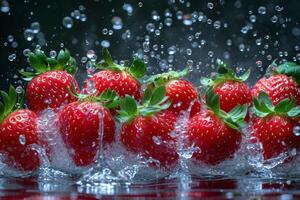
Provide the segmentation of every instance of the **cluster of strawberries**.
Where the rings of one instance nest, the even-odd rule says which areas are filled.
[[[29,109],[23,109],[24,98],[16,92],[15,87],[10,86],[8,93],[1,91],[3,103],[0,102],[0,151],[8,165],[19,170],[32,171],[37,170],[41,162],[38,153],[32,148],[33,143],[45,148],[50,160],[51,156],[49,145],[38,133],[38,117],[46,109],[52,109],[56,112],[60,136],[68,149],[71,157],[77,166],[88,166],[94,162],[100,145],[105,147],[113,142],[116,138],[116,123],[121,123],[120,139],[125,148],[133,153],[158,160],[162,167],[173,167],[178,161],[179,157],[177,152],[178,138],[174,133],[178,118],[184,113],[188,113],[188,120],[185,132],[185,148],[196,147],[201,150],[193,152],[193,159],[211,165],[216,165],[232,157],[239,148],[243,137],[243,128],[250,127],[250,134],[262,144],[264,159],[269,159],[299,147],[300,141],[300,128],[298,124],[300,110],[298,106],[300,102],[299,84],[300,76],[300,67],[290,61],[277,66],[274,61],[268,69],[268,77],[264,77],[257,82],[252,90],[246,85],[245,80],[249,77],[250,71],[239,77],[224,63],[219,60],[217,73],[212,78],[201,78],[201,82],[205,89],[205,93],[201,97],[192,83],[187,80],[183,79],[188,73],[187,69],[180,72],[172,71],[144,78],[148,69],[141,59],[136,59],[130,64],[126,61],[123,66],[115,63],[107,49],[103,49],[103,60],[98,63],[90,63],[99,70],[87,79],[81,93],[74,76],[76,72],[76,60],[70,56],[69,50],[61,50],[56,58],[49,58],[40,50],[30,53],[28,60],[34,71],[30,72],[20,71],[25,80],[29,81],[26,91],[26,98]]]

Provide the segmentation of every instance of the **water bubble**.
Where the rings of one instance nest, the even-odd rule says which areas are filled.
[[[81,14],[80,16],[80,20],[83,22],[87,21],[87,17],[86,14]]]
[[[21,145],[25,145],[26,143],[26,139],[25,135],[21,134],[20,136],[19,134],[19,141]]]
[[[241,44],[239,45],[239,49],[242,53],[245,49],[245,45],[244,44]]]
[[[49,53],[49,55],[51,58],[55,58],[57,56],[57,52],[55,50],[51,50]]]
[[[105,40],[101,41],[101,46],[105,48],[111,47],[110,46],[110,42],[108,40]]]
[[[261,5],[258,9],[258,13],[262,15],[265,15],[266,13],[266,7],[262,6]]]
[[[300,126],[294,126],[293,129],[293,134],[296,136],[300,136]]]
[[[188,26],[192,25],[193,21],[192,20],[192,16],[190,14],[186,14],[184,15],[183,16],[183,24]]]
[[[30,27],[34,34],[35,33],[36,34],[40,32],[40,26],[39,22],[33,22]]]
[[[190,56],[192,54],[192,50],[190,49],[186,49],[187,56],[188,54]]]
[[[170,46],[168,49],[168,54],[170,55],[174,55],[176,52],[176,48],[173,44],[173,46]]]
[[[214,52],[212,51],[208,51],[208,55],[209,57],[213,57],[214,56]]]
[[[151,16],[153,20],[158,21],[160,20],[160,17],[157,11],[152,11]]]
[[[278,21],[278,17],[275,15],[271,17],[271,21],[272,23],[276,23]]]
[[[84,11],[86,9],[84,5],[79,5],[79,7],[78,7],[80,11]]]
[[[217,21],[219,20],[215,21],[213,25],[215,29],[220,29],[221,27],[221,21]]]
[[[166,18],[164,21],[165,25],[170,26],[172,25],[173,21],[171,18]]]
[[[141,7],[143,7],[143,2],[138,2],[138,6]]]
[[[8,39],[8,42],[13,42],[14,41],[14,37],[11,35],[9,35],[7,39]]]
[[[17,86],[16,89],[16,93],[18,94],[22,94],[24,90],[23,90],[22,86]]]
[[[213,9],[214,5],[213,3],[209,2],[208,1],[207,6],[209,9]]]
[[[181,11],[177,11],[176,13],[176,17],[179,21],[180,20],[183,18],[183,12]]]
[[[126,30],[122,35],[122,39],[127,40],[125,39],[130,39],[131,37],[131,31],[130,30]]]
[[[257,67],[260,68],[261,68],[263,63],[262,62],[261,60],[257,60],[256,63]]]
[[[232,40],[228,39],[226,42],[227,46],[231,46],[232,44]]]
[[[149,42],[143,42],[143,49],[145,53],[149,52],[150,51]]]
[[[71,14],[71,16],[78,20],[80,19],[80,16],[81,14],[79,10],[74,10]]]
[[[152,23],[148,23],[146,26],[146,30],[150,32],[154,32],[155,29],[155,25]]]
[[[24,49],[23,51],[23,55],[27,57],[31,51],[29,50],[31,49]]]
[[[27,41],[32,41],[34,38],[34,34],[32,30],[30,29],[26,29],[24,32],[24,36]]]
[[[4,0],[2,0],[1,3],[1,9],[0,7],[1,12],[6,13],[8,13],[10,11],[10,7],[8,1]]]
[[[254,15],[250,15],[249,20],[251,21],[249,22],[255,23],[256,21],[256,16]]]
[[[18,44],[15,40],[13,43],[12,41],[11,47],[13,48],[17,48],[18,46]]]
[[[193,70],[193,63],[194,65],[193,60],[187,60],[187,66],[190,72],[194,71]]]
[[[276,5],[275,8],[275,10],[279,12],[283,11],[284,7],[282,7],[278,5]]]
[[[125,10],[129,16],[131,16],[133,12],[133,7],[130,5],[132,4],[124,3],[122,9],[123,7],[124,12]]]
[[[248,26],[243,26],[245,27],[242,27],[241,31],[244,35],[245,34],[249,31],[249,27]]]
[[[82,57],[81,59],[81,63],[83,63],[83,64],[87,62],[88,58],[86,57]]]
[[[237,8],[241,8],[242,6],[242,2],[240,0],[236,0],[238,1],[235,1],[234,6]]]
[[[160,136],[153,136],[152,139],[155,144],[160,145],[162,142],[162,140]]]
[[[64,16],[62,23],[64,27],[69,29],[73,27],[73,19],[70,17],[66,16],[65,18]]]
[[[292,34],[295,36],[300,36],[300,28],[296,27],[295,27],[293,28],[292,29]]]
[[[16,59],[16,54],[14,53],[10,55],[9,54],[8,59],[10,61],[12,61]]]
[[[107,28],[103,28],[102,30],[102,34],[105,35],[109,34],[108,33],[108,29]]]
[[[122,19],[120,17],[116,16],[115,15],[112,19],[113,29],[118,30],[122,29],[123,25]]]
[[[259,38],[257,39],[256,40],[256,45],[260,46],[262,44],[262,40],[263,39]]]

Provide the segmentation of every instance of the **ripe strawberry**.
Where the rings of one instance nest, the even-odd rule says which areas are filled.
[[[252,130],[253,128],[252,134],[262,145],[263,149],[263,153],[264,159],[269,159],[277,156],[282,153],[286,153],[287,151],[292,149],[298,147],[300,143],[300,137],[295,135],[293,132],[294,128],[298,123],[293,119],[300,115],[300,107],[295,107],[296,103],[295,99],[290,100],[287,98],[281,101],[275,106],[273,104],[269,96],[265,93],[261,92],[258,97],[258,99],[254,96],[254,113],[258,116],[252,119]]]
[[[0,152],[7,156],[9,162],[8,165],[22,171],[33,171],[38,169],[40,163],[39,158],[37,152],[32,149],[31,145],[39,143],[37,131],[37,117],[35,113],[27,109],[20,109],[20,105],[23,103],[19,101],[17,106],[17,94],[13,86],[10,86],[8,94],[2,91],[1,92],[3,98],[4,104],[0,103]],[[12,111],[16,109],[16,111]]]
[[[188,69],[184,69],[184,70],[180,72],[172,71],[165,73],[156,75],[149,78],[146,82],[151,84],[148,86],[158,86],[165,85],[166,89],[166,95],[168,98],[172,103],[168,110],[173,112],[178,115],[180,111],[185,111],[189,109],[191,109],[190,114],[190,116],[192,116],[198,112],[200,111],[201,105],[198,99],[198,93],[196,89],[193,85],[192,83],[187,80],[182,79],[182,77],[186,76],[188,73]]]
[[[25,78],[26,76],[25,80],[30,81],[27,87],[26,95],[28,102],[29,107],[35,112],[39,112],[49,107],[54,109],[59,107],[64,104],[71,102],[76,101],[75,97],[69,94],[68,87],[70,88],[73,82],[78,92],[78,85],[76,81],[73,76],[68,73],[75,73],[76,69],[76,62],[74,58],[70,57],[70,54],[68,50],[61,50],[56,58],[47,58],[43,51],[39,50],[36,50],[35,53],[29,53],[29,62],[34,69],[35,69],[36,73],[20,71],[20,72]]]
[[[107,49],[103,48],[103,57],[104,61],[95,65],[103,71],[95,73],[91,78],[86,81],[84,88],[84,93],[90,93],[90,85],[93,85],[92,89],[96,89],[97,93],[100,94],[104,91],[110,89],[115,91],[121,97],[125,97],[125,95],[129,95],[133,97],[137,100],[140,100],[141,96],[140,94],[141,86],[138,80],[139,78],[143,77],[146,72],[146,67],[142,60],[136,59],[134,60],[132,65],[129,67],[119,65],[113,62],[113,60]]]
[[[201,78],[201,82],[204,86],[209,87],[214,87],[214,92],[220,96],[220,108],[226,112],[231,111],[235,106],[240,105],[245,105],[250,106],[252,102],[252,97],[250,89],[245,82],[248,78],[250,74],[250,70],[241,76],[237,76],[232,69],[228,68],[228,66],[222,61],[218,60],[218,72],[216,76],[212,79],[206,78]]]
[[[144,96],[143,105],[137,106],[136,102],[131,96],[126,96],[119,112],[118,119],[122,123],[121,140],[126,148],[136,154],[141,154],[147,158],[152,158],[160,162],[160,167],[168,168],[174,165],[178,161],[178,156],[176,152],[175,141],[170,134],[174,128],[176,120],[174,113],[166,110],[170,105],[170,102],[166,102],[167,98],[165,96],[166,91],[164,86],[160,86],[153,91],[153,92],[149,89],[146,90]]]
[[[263,91],[268,94],[275,106],[280,102],[286,98],[290,99],[295,98],[298,105],[300,103],[299,81],[300,79],[300,67],[295,63],[291,62],[287,62],[278,66],[275,61],[269,66],[268,70],[272,75],[269,77],[264,77],[259,80],[255,85],[252,90],[253,96],[258,97],[259,93]]]
[[[208,110],[197,114],[191,118],[188,124],[188,136],[190,144],[200,148],[200,151],[194,152],[193,157],[198,160],[210,165],[215,165],[220,163],[227,159],[232,157],[239,147],[242,137],[241,139],[240,127],[245,125],[244,119],[246,115],[247,111],[247,106],[245,105],[242,106],[238,105],[228,113],[227,113],[220,109],[220,99],[219,95],[215,95],[212,88],[206,93],[206,103],[208,106]]]
[[[63,139],[66,144],[71,150],[72,156],[74,161],[77,166],[86,166],[91,164],[95,161],[95,157],[99,148],[100,142],[104,145],[111,143],[114,139],[115,127],[115,123],[108,109],[103,106],[104,103],[108,103],[104,105],[109,107],[115,104],[114,100],[116,100],[116,92],[108,91],[103,93],[98,97],[79,94],[79,101],[73,102],[65,106],[59,114],[59,125],[61,134]],[[101,142],[100,140],[100,134],[103,129],[103,140]],[[110,102],[104,102],[106,101],[112,101]]]

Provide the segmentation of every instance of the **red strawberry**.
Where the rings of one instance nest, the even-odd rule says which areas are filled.
[[[252,97],[250,89],[245,82],[248,78],[250,74],[250,71],[248,71],[243,75],[239,77],[235,74],[233,70],[229,68],[226,64],[219,60],[218,61],[218,72],[216,76],[212,79],[205,78],[201,78],[201,82],[204,86],[209,87],[214,87],[214,92],[220,96],[220,108],[226,112],[231,111],[234,107],[238,105],[242,105],[246,104],[246,105],[250,106],[252,102]]]
[[[269,66],[268,71],[273,70],[271,77],[264,77],[259,80],[255,85],[252,90],[253,96],[258,97],[259,93],[263,91],[268,94],[275,106],[276,105],[286,98],[290,99],[295,98],[298,104],[300,104],[299,79],[300,81],[300,66],[299,66],[292,62],[287,62],[281,65],[277,65],[275,61]]]
[[[29,107],[35,112],[39,112],[49,107],[52,108],[57,108],[64,104],[76,101],[75,97],[69,94],[68,88],[72,87],[73,82],[77,91],[78,91],[78,85],[76,81],[72,75],[67,72],[74,73],[76,68],[76,64],[74,58],[70,57],[68,50],[61,50],[58,55],[57,59],[53,58],[47,58],[45,54],[40,50],[36,50],[35,53],[29,53],[29,62],[34,69],[35,69],[36,73],[26,72],[20,72],[23,76],[28,77],[24,80],[30,80],[30,81],[27,87],[26,97],[27,97]]]
[[[228,113],[227,113],[220,109],[220,104],[219,95],[214,95],[213,89],[209,89],[206,95],[206,101],[209,110],[197,114],[191,118],[188,124],[188,136],[190,143],[200,148],[200,151],[195,152],[193,155],[194,158],[203,162],[210,165],[215,165],[220,163],[227,159],[231,158],[236,151],[239,147],[241,140],[241,134],[239,131],[240,126],[245,125],[244,119],[246,115],[247,111],[247,106],[245,105],[242,106],[238,105],[232,110]]]
[[[39,142],[37,131],[37,117],[35,113],[27,109],[20,109],[13,112],[12,113],[13,109],[19,109],[16,105],[17,101],[17,95],[15,89],[11,86],[9,90],[9,95],[2,91],[1,93],[5,104],[0,103],[0,152],[6,154],[10,162],[9,165],[20,170],[28,171],[32,171],[37,170],[40,164],[38,154],[31,147],[32,144],[38,144]]]
[[[171,71],[166,73],[156,75],[149,78],[146,82],[150,83],[150,87],[151,83],[156,86],[165,85],[166,89],[166,95],[168,98],[172,103],[168,110],[173,112],[177,115],[180,111],[184,111],[189,109],[190,107],[191,111],[190,116],[192,116],[198,112],[200,111],[201,104],[200,103],[198,99],[198,93],[196,89],[191,82],[188,81],[181,78],[188,74],[188,69],[186,69],[180,72]]]
[[[291,100],[287,98],[278,103],[275,107],[267,93],[261,92],[258,98],[254,98],[254,113],[258,116],[252,119],[252,130],[253,128],[252,135],[262,144],[263,148],[263,153],[264,159],[269,159],[277,156],[290,150],[299,146],[300,142],[300,137],[293,134],[294,128],[297,124],[293,119],[300,114],[300,110],[299,107],[295,107],[295,99]]]
[[[115,127],[115,123],[110,113],[107,108],[103,107],[98,101],[104,101],[103,96],[108,93],[103,93],[99,98],[93,97],[89,97],[82,95],[86,98],[88,98],[88,102],[82,101],[78,101],[68,104],[59,114],[59,125],[61,134],[64,141],[71,151],[75,164],[79,166],[86,166],[92,164],[95,160],[95,156],[99,148],[100,136],[99,134],[100,128],[103,130],[103,145],[111,143],[114,139]],[[114,95],[112,99],[115,97],[116,93],[110,93]],[[102,118],[99,119],[100,115]]]
[[[176,116],[172,112],[165,110],[171,103],[166,102],[165,93],[165,87],[162,86],[155,89],[152,94],[149,88],[145,93],[143,105],[138,106],[133,98],[129,96],[125,96],[124,102],[121,106],[118,117],[119,121],[124,123],[122,127],[121,136],[121,141],[127,149],[137,154],[141,154],[147,158],[152,158],[158,160],[160,163],[160,167],[168,168],[174,165],[178,159],[176,151],[175,139],[171,137],[170,133],[174,128],[176,120]]]
[[[120,97],[125,97],[125,95],[129,95],[133,97],[137,100],[140,100],[141,94],[140,96],[141,85],[138,80],[139,78],[143,77],[146,72],[146,67],[142,60],[136,59],[134,60],[132,65],[129,67],[122,66],[114,63],[112,58],[107,49],[103,48],[103,59],[105,60],[95,66],[103,70],[95,74],[89,79],[86,82],[84,89],[84,93],[90,93],[90,84],[93,84],[98,94],[100,94],[104,91],[110,89],[115,91]]]

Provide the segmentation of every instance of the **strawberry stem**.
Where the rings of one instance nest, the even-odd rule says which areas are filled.
[[[155,85],[155,86],[159,86],[164,85],[168,82],[172,80],[177,80],[187,76],[189,73],[189,72],[188,68],[186,68],[181,71],[171,71],[164,73],[155,75],[148,77],[145,81],[144,79],[144,83],[151,83]]]

